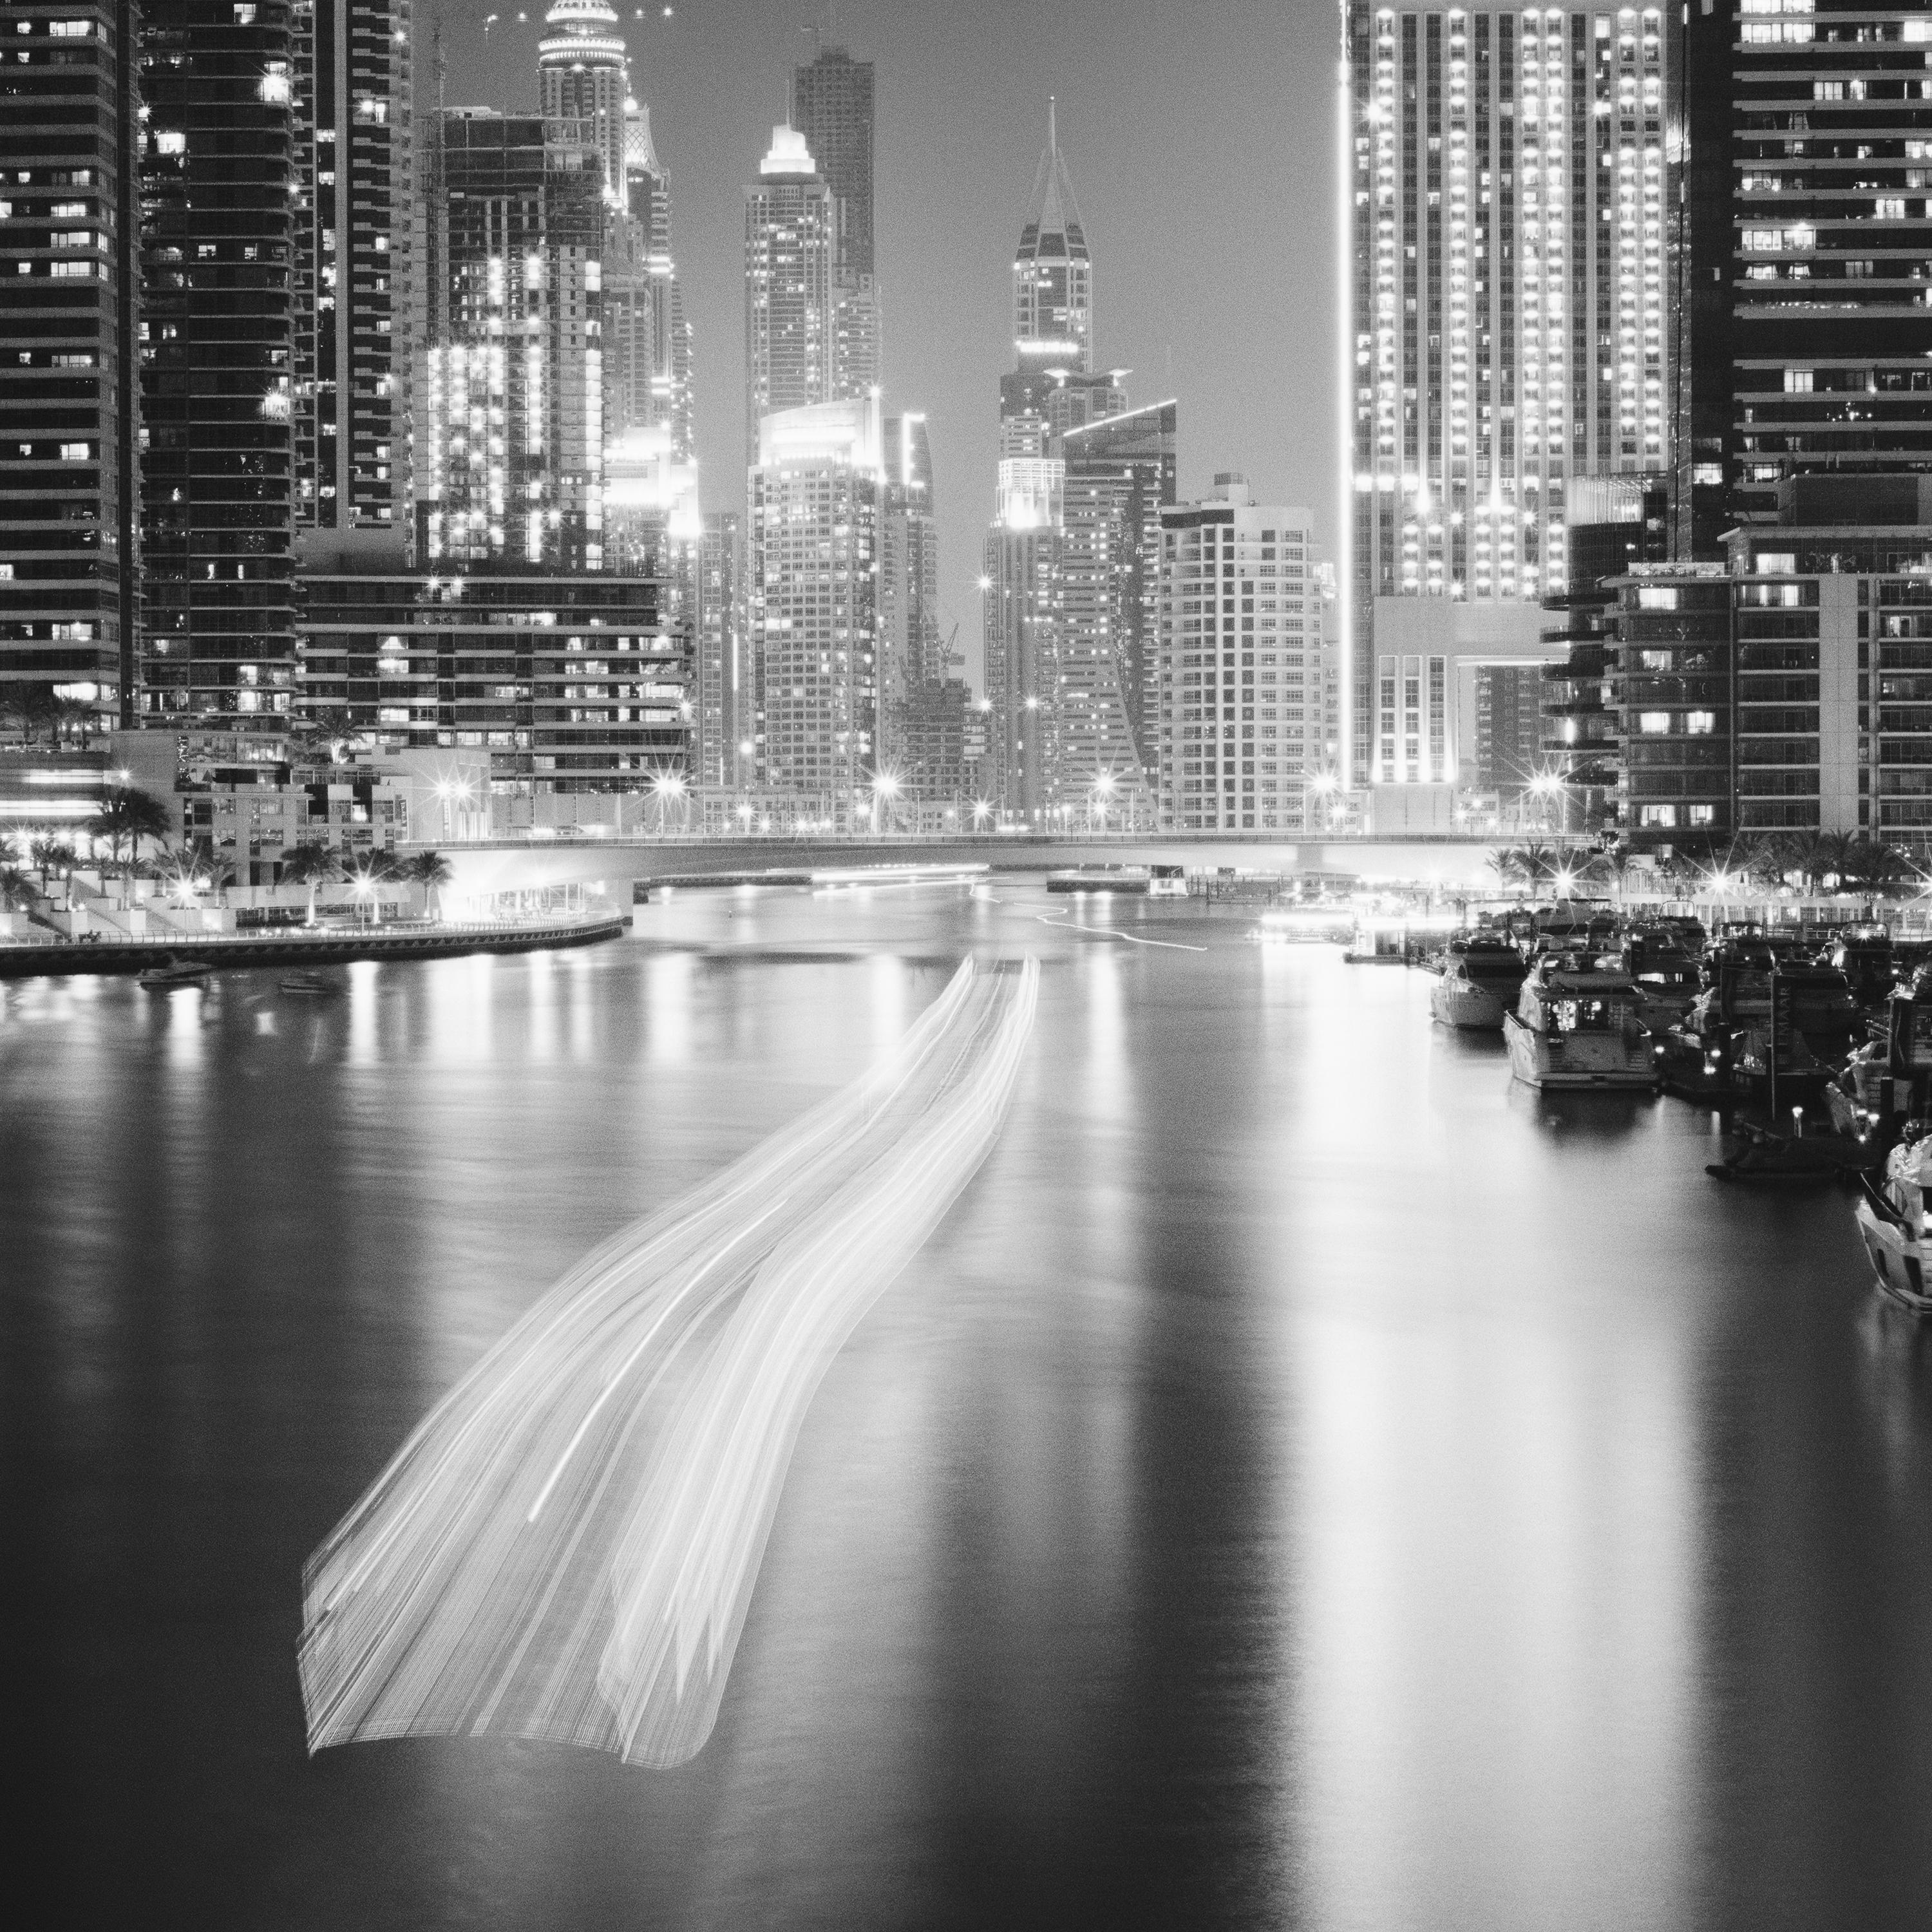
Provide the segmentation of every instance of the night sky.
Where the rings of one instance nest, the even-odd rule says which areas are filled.
[[[1332,548],[1330,202],[1337,16],[1330,0],[839,0],[835,38],[877,66],[878,269],[884,310],[886,406],[927,412],[940,521],[942,613],[978,682],[980,547],[992,508],[999,376],[1010,367],[1010,267],[1045,136],[1047,95],[1058,97],[1060,134],[1094,256],[1098,360],[1127,368],[1132,403],[1179,398],[1181,495],[1199,495],[1220,469],[1246,472],[1262,499],[1311,505]],[[632,76],[672,183],[676,260],[695,337],[697,430],[705,508],[742,507],[742,192],[786,108],[790,64],[812,56],[812,0],[680,0],[672,18],[619,1],[630,43]],[[485,39],[481,0],[442,8],[447,102],[534,111],[542,8],[505,6]],[[427,36],[436,10],[419,3],[417,34]]]

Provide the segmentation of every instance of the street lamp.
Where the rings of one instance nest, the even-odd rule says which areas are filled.
[[[686,795],[686,781],[682,774],[668,772],[657,774],[652,788],[658,802],[660,837],[666,832],[666,814],[668,800],[682,801]]]

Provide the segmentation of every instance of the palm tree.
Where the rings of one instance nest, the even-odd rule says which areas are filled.
[[[317,887],[337,874],[340,862],[334,850],[324,844],[304,844],[296,846],[282,861],[281,881],[308,888],[307,923],[313,927],[316,922],[316,893]]]
[[[339,762],[344,749],[354,743],[359,734],[346,706],[330,706],[320,709],[308,716],[292,720],[289,728],[290,739],[314,758],[320,753],[331,764]]]
[[[46,878],[57,876],[64,878],[70,877],[78,863],[78,854],[71,844],[48,832],[36,837],[29,843],[29,862]]]
[[[1505,888],[1522,883],[1524,874],[1521,854],[1514,848],[1499,848],[1490,853],[1486,862],[1496,875],[1499,886]]]
[[[114,787],[103,794],[95,814],[86,822],[83,828],[93,838],[107,841],[112,863],[120,868],[123,846],[126,847],[129,866],[137,856],[144,838],[164,842],[174,830],[173,818],[166,805],[152,795],[136,788]]]
[[[400,876],[425,888],[426,908],[433,902],[440,916],[440,889],[452,882],[454,876],[453,865],[446,857],[434,850],[424,850],[404,862],[400,868]]]
[[[0,907],[8,910],[30,910],[40,894],[30,873],[22,868],[10,866],[0,868]]]

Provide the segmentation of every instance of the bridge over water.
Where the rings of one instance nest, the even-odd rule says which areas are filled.
[[[1370,880],[1436,880],[1478,887],[1496,883],[1488,856],[1507,841],[1470,838],[1284,841],[1277,837],[1140,836],[1114,834],[817,839],[755,837],[699,839],[688,837],[502,841],[437,846],[456,870],[448,898],[573,885],[595,890],[622,904],[629,903],[635,882],[680,875],[800,871],[897,863],[982,863],[999,870],[1040,873],[1082,866],[1179,864],[1190,871],[1224,868],[1283,873],[1313,871],[1354,874]]]

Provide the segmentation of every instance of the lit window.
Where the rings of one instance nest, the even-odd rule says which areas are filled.
[[[1639,715],[1639,730],[1642,734],[1655,735],[1667,734],[1671,728],[1672,714],[1666,711],[1643,712]]]

